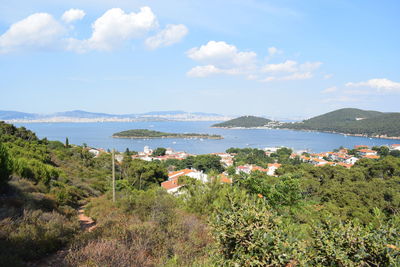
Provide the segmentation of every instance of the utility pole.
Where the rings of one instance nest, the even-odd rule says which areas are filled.
[[[113,198],[113,202],[115,202],[115,149],[113,149],[112,152],[112,184]]]

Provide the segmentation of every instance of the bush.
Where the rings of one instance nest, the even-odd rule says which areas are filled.
[[[216,244],[214,252],[214,257],[215,263],[219,266],[283,266],[292,263],[297,262],[301,255],[300,251],[304,251],[303,244],[292,235],[279,219],[265,204],[263,200],[250,198],[244,193],[236,194],[232,193],[227,195],[228,205],[217,210],[211,221],[212,231]]]
[[[78,229],[79,225],[77,221],[70,221],[64,216],[56,212],[45,212],[38,210],[33,211],[25,209],[21,217],[15,218],[7,218],[0,221],[0,242],[2,249],[0,252],[0,262],[14,261],[17,265],[19,260],[28,260],[37,259],[44,256],[48,253],[55,251],[67,243]],[[13,258],[10,259],[9,255],[13,255]]]
[[[2,145],[4,144],[0,143],[0,191],[2,191],[2,190],[8,181],[12,172],[12,163],[9,157],[9,155],[7,149]]]

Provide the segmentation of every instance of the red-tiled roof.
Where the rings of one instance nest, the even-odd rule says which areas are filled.
[[[185,169],[181,170],[169,173],[168,175],[170,179],[176,179],[181,176],[186,175],[192,172],[195,172],[192,170],[188,169]]]
[[[363,157],[363,158],[374,159],[379,159],[380,157],[376,155],[366,155],[364,156]]]
[[[161,183],[161,186],[167,190],[168,190],[182,186],[178,184],[178,180],[176,179],[172,180],[169,180]]]

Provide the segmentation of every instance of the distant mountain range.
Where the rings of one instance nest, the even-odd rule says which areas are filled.
[[[350,108],[346,108],[337,110],[296,123],[286,123],[281,125],[280,128],[286,128],[298,130],[311,130],[327,132],[333,132],[359,136],[391,138],[400,138],[400,113],[387,113]]]
[[[11,122],[86,122],[109,121],[130,121],[153,120],[173,120],[214,121],[218,121],[230,119],[231,117],[213,113],[176,111],[158,111],[136,114],[119,114],[97,113],[80,110],[74,110],[72,111],[61,112],[49,114],[45,114],[27,113],[15,111],[0,111],[0,120]]]

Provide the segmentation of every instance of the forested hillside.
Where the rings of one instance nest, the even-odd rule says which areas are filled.
[[[350,170],[340,166],[315,167],[291,157],[292,151],[287,148],[282,148],[268,156],[262,150],[231,148],[227,152],[234,156],[234,165],[226,168],[220,162],[220,157],[216,155],[191,156],[183,160],[154,161],[150,162],[132,158],[129,149],[123,155],[123,160],[116,165],[116,201],[112,202],[111,183],[111,155],[105,151],[95,158],[86,147],[39,139],[30,131],[0,122],[0,261],[2,266],[25,266],[41,260],[61,249],[64,251],[51,266],[396,266],[400,265],[400,158],[385,154],[379,160],[361,159]],[[180,170],[184,168],[196,168],[208,174],[209,183],[183,176],[178,180],[182,186],[178,195],[168,194],[159,184],[168,178],[168,170]],[[282,164],[273,177],[257,170],[251,173],[235,172],[235,167],[244,164],[256,164],[264,168],[274,162]],[[87,214],[95,220],[96,226],[91,232],[79,228],[76,209],[83,206]],[[220,183],[220,174],[225,171],[234,183]]]
[[[287,123],[280,126],[282,128],[286,128],[304,130],[310,130],[334,132],[349,134],[354,134],[370,136],[377,136],[400,137],[400,113],[385,113],[373,111],[367,111],[356,109],[341,109],[309,119],[299,123]]]
[[[246,128],[257,127],[261,127],[266,125],[272,121],[270,120],[265,118],[253,116],[243,116],[228,121],[212,125],[212,127],[219,127],[226,128],[241,127]]]

